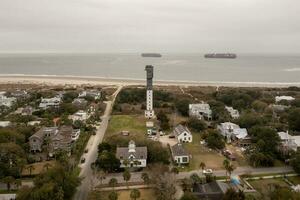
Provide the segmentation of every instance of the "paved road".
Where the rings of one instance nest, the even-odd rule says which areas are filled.
[[[104,114],[101,118],[102,120],[101,125],[97,128],[96,135],[90,137],[90,138],[87,144],[86,148],[89,149],[88,153],[87,153],[82,156],[86,159],[84,164],[78,164],[81,169],[81,171],[79,177],[83,179],[80,186],[77,188],[77,192],[75,193],[74,200],[86,200],[88,196],[88,194],[92,187],[93,173],[93,172],[90,166],[96,160],[97,156],[97,152],[98,146],[102,141],[107,128],[112,110],[112,107],[114,103],[115,99],[115,98],[122,88],[122,86],[121,85],[113,95],[112,101],[108,101],[104,103],[106,103],[106,109]]]
[[[233,175],[240,175],[244,174],[255,175],[266,174],[270,173],[274,174],[279,173],[287,173],[294,172],[292,168],[290,167],[278,167],[262,168],[242,167],[238,167],[238,168],[234,170]],[[118,181],[118,183],[126,183],[123,179],[122,173],[116,173],[112,174],[109,174],[103,182],[103,184],[107,184],[111,178],[116,178]],[[185,172],[181,172],[175,176],[178,179],[189,178],[193,173],[197,173],[200,177],[202,174],[201,170],[193,170],[195,171]],[[135,172],[131,174],[131,178],[129,182],[144,182],[141,178],[141,176],[142,172]],[[218,171],[214,171],[214,175],[219,176],[225,176],[227,171],[223,170],[216,170]]]

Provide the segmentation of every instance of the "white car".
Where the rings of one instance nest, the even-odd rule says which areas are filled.
[[[205,169],[204,171],[203,169],[203,174],[212,174],[213,172],[213,170],[211,169]]]

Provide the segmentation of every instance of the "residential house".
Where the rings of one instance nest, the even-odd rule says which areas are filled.
[[[300,150],[300,136],[292,136],[295,141],[296,145],[297,145],[297,149]]]
[[[182,142],[186,143],[186,142],[188,143],[192,142],[193,137],[191,132],[190,132],[188,128],[180,124],[176,126],[173,131],[174,136],[176,137],[179,143],[183,143]]]
[[[0,95],[0,106],[5,106],[9,108],[16,102],[16,98],[14,97],[9,97],[5,96],[6,93],[5,92],[1,92]]]
[[[274,112],[283,112],[289,108],[290,108],[290,106],[277,104],[273,104],[269,106]]]
[[[229,143],[233,141],[248,140],[246,141],[250,140],[251,141],[250,137],[248,135],[247,129],[245,128],[241,128],[236,124],[229,122],[224,122],[226,123],[221,123],[221,124],[217,126],[217,128],[219,131],[221,135],[225,137],[227,142]]]
[[[11,122],[9,121],[0,121],[0,127],[4,128],[10,126],[11,124]]]
[[[75,114],[69,116],[69,120],[70,118],[73,122],[77,121],[81,121],[84,122],[90,117],[88,113],[82,110],[77,111]]]
[[[209,104],[202,102],[203,103],[195,104],[189,104],[189,116],[191,117],[195,117],[199,119],[204,119],[211,120],[212,118],[212,111]]]
[[[189,162],[190,155],[187,152],[184,148],[182,144],[180,143],[178,143],[170,147],[173,160],[175,162],[178,164],[188,164]]]
[[[9,193],[5,194],[0,194],[0,200],[16,200],[16,194],[14,193]]]
[[[279,150],[284,153],[289,153],[291,151],[297,151],[298,146],[297,145],[296,140],[295,142],[295,138],[288,133],[288,131],[286,132],[278,132],[278,136],[280,137],[280,141],[282,141],[280,143]]]
[[[154,135],[155,134],[156,136],[157,132],[156,129],[154,125],[154,122],[150,121],[147,121],[146,124],[147,131],[147,135]]]
[[[99,100],[101,97],[101,91],[95,90],[84,90],[86,91],[82,91],[79,95],[78,97],[80,98],[87,97],[91,97],[95,99],[95,100]]]
[[[72,103],[72,104],[78,108],[82,109],[86,108],[87,104],[88,104],[87,100],[80,98],[75,98]]]
[[[18,99],[24,99],[30,97],[30,96],[26,90],[18,90],[10,92],[10,96],[13,97],[17,98]]]
[[[275,99],[276,102],[279,102],[283,100],[287,101],[291,101],[295,100],[295,98],[291,96],[276,96]]]
[[[46,109],[50,107],[58,107],[60,105],[61,101],[61,97],[55,96],[57,97],[49,98],[42,98],[40,103],[39,106],[40,108],[45,109]]]
[[[136,147],[135,143],[132,139],[129,143],[128,147],[117,147],[116,153],[116,157],[120,160],[121,165],[120,166],[121,168],[130,167],[146,167],[147,165],[147,147]]]
[[[32,135],[29,139],[30,152],[42,152],[43,149],[42,148],[44,143],[45,137],[49,138],[58,133],[58,128],[56,127],[44,127],[42,128]]]
[[[232,107],[225,106],[225,109],[229,112],[230,116],[234,119],[236,119],[240,117],[239,111],[235,109]]]
[[[199,199],[214,200],[218,200],[222,199],[224,195],[227,191],[229,188],[233,188],[231,185],[220,181],[214,181],[209,183],[203,184],[194,184],[193,187],[193,191],[192,193]]]
[[[57,127],[43,127],[29,138],[29,144],[31,153],[32,152],[42,152],[44,143],[45,144],[46,142],[50,158],[54,155],[56,151],[61,150],[67,151],[69,154],[71,151],[72,143],[78,139],[80,134],[80,130],[75,130],[70,126],[63,126],[59,128]]]

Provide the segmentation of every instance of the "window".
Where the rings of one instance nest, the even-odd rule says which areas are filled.
[[[184,133],[184,137],[185,136],[188,134]]]
[[[187,161],[188,163],[188,158],[186,157],[182,157],[182,162],[186,163]]]
[[[120,156],[120,159],[123,159],[123,156]]]

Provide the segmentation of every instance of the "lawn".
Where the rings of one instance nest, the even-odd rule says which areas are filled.
[[[289,185],[281,178],[277,178],[275,179],[268,179],[254,180],[250,180],[248,181],[253,187],[258,192],[264,196],[267,196],[269,191],[269,185],[274,184],[278,185],[282,187],[289,187]]]
[[[295,176],[291,177],[286,178],[292,183],[295,185],[296,185],[300,184],[300,176]]]
[[[110,120],[109,123],[107,131],[105,135],[105,137],[109,137],[113,135],[120,134],[121,131],[128,131],[130,132],[130,136],[133,134],[141,134],[141,132],[144,136],[146,133],[146,120],[143,115],[113,115]]]
[[[47,166],[49,168],[47,169],[54,167],[56,165],[56,161],[43,161],[45,162],[40,162],[26,165],[23,170],[22,172],[22,176],[28,176],[30,175],[30,171],[29,166],[33,166],[31,173],[31,175],[37,175],[46,170]]]
[[[147,200],[151,200],[156,199],[154,193],[155,192],[151,189],[139,189],[140,193],[141,193],[141,197],[139,199]],[[105,192],[93,191],[89,196],[88,200],[95,200],[99,199],[99,196],[103,197],[100,199],[107,200],[108,200],[108,196],[109,192]],[[118,191],[118,200],[130,200],[130,194],[131,190],[122,190]]]
[[[199,133],[194,133],[193,136],[193,142],[191,143],[184,144],[184,145],[187,150],[192,156],[189,166],[188,166],[183,170],[187,171],[199,169],[200,162],[204,162],[206,166],[206,168],[209,168],[214,170],[218,170],[223,168],[223,162],[225,158],[225,157],[215,151],[211,150],[200,143],[201,138]]]

